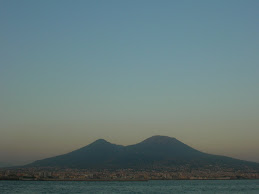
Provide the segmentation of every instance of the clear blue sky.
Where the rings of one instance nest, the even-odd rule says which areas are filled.
[[[132,0],[126,1],[116,0],[69,1],[59,0],[22,0],[0,0],[0,7],[0,108],[0,160],[15,162],[25,162],[68,152],[86,145],[100,137],[117,144],[133,144],[153,135],[165,135],[174,137],[202,151],[230,156],[259,162],[258,142],[259,132],[259,48],[259,1],[241,0],[187,1],[183,0],[173,1]]]

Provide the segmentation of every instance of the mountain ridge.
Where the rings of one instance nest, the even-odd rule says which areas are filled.
[[[132,168],[136,169],[143,168],[171,168],[179,166],[190,166],[197,167],[214,166],[234,168],[246,168],[246,167],[259,169],[259,164],[254,162],[245,161],[228,157],[204,153],[191,147],[172,137],[156,135],[146,139],[136,144],[125,146],[113,144],[103,139],[99,139],[88,145],[68,153],[61,155],[36,161],[24,167],[50,167],[73,168],[105,169]]]

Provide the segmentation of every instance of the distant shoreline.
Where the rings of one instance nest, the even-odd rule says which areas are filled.
[[[183,181],[187,180],[192,181],[196,181],[213,180],[259,180],[258,178],[251,178],[247,179],[243,178],[244,179],[239,179],[221,178],[213,178],[209,179],[134,179],[136,180],[128,179],[123,180],[119,179],[112,180],[106,179],[108,180],[102,179],[103,180],[97,179],[73,179],[75,180],[71,179],[47,179],[35,180],[29,179],[31,180],[21,179],[0,179],[0,181],[34,181],[40,182],[49,181],[57,182],[55,181],[70,181],[75,182],[73,181],[88,182],[137,182],[142,181],[140,182],[155,181]]]

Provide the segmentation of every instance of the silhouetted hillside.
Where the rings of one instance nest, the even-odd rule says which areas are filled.
[[[208,154],[196,150],[174,138],[163,136],[153,136],[137,144],[128,146],[124,146],[112,144],[102,139],[100,139],[82,148],[66,154],[37,161],[36,161],[26,166],[27,167],[53,167],[76,168],[108,169],[125,168],[169,168],[183,166],[187,166],[193,168],[199,168],[211,166],[215,166],[225,168],[234,168],[238,169],[249,168],[254,168],[259,169],[259,164],[257,163],[239,160],[228,157]]]

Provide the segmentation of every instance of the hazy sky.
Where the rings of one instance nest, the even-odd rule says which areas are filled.
[[[86,145],[99,138],[118,144],[127,145],[136,143],[153,135],[164,135],[174,137],[195,148],[205,152],[224,155],[259,162],[259,16],[258,12],[259,0],[216,0],[212,1],[158,0],[95,0],[89,1],[41,0],[0,0],[0,161],[7,161],[17,163],[26,162],[65,153]]]

